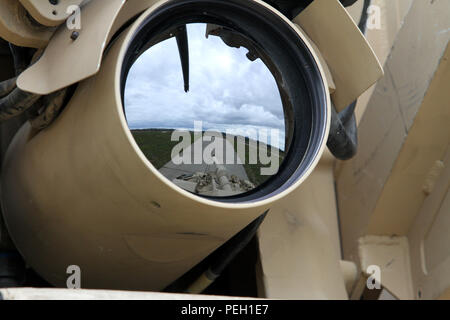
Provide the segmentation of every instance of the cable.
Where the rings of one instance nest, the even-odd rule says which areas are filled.
[[[29,48],[19,47],[9,43],[10,50],[14,61],[14,66],[16,74],[16,78],[9,79],[0,83],[0,123],[20,115],[33,106],[38,101],[41,96],[39,95],[23,91],[17,87],[16,82],[18,74],[19,75],[29,66],[33,50]]]
[[[197,294],[201,293],[213,283],[222,273],[230,263],[250,242],[252,238],[256,235],[257,231],[268,213],[266,212],[241,231],[216,251],[208,269],[199,277],[186,289],[186,293]]]
[[[23,91],[16,87],[13,91],[6,96],[0,99],[0,121],[5,121],[20,115],[31,107],[41,96]]]
[[[352,158],[356,155],[358,148],[358,138],[356,117],[354,112],[357,104],[357,100],[338,114],[333,104],[332,111],[330,133],[327,145],[331,153],[339,160],[348,160]],[[368,14],[368,9],[371,3],[371,0],[364,0],[363,12],[358,27],[365,36],[367,26]]]
[[[11,93],[16,87],[16,78],[11,78],[13,79],[10,79],[0,82],[0,98],[4,97]]]

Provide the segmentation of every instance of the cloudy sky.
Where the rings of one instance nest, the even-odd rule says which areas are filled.
[[[281,99],[273,76],[261,60],[252,62],[245,57],[248,50],[244,48],[237,49],[226,46],[219,37],[211,36],[206,40],[205,34],[206,24],[188,24],[190,67],[190,91],[185,94],[180,60],[175,37],[157,44],[142,55],[131,68],[125,89],[125,110],[130,129],[157,128],[180,129],[192,129],[195,121],[203,121],[205,130],[215,129],[221,131],[231,130],[235,134],[246,136],[250,129],[266,128],[267,129],[280,129],[280,139],[284,140],[284,117]]]

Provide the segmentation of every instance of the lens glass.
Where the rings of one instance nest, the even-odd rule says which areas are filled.
[[[277,82],[269,67],[264,52],[242,34],[221,26],[202,23],[195,23],[171,29],[158,36],[136,60],[129,71],[125,86],[124,107],[128,125],[138,146],[150,162],[164,176],[179,187],[201,196],[228,197],[250,192],[277,174],[284,158],[293,129],[289,124]]]

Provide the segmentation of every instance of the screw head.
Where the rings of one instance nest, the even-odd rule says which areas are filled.
[[[79,36],[80,35],[78,31],[73,31],[70,37],[71,39],[75,41]]]

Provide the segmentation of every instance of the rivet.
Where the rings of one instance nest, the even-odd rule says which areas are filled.
[[[77,39],[79,36],[80,35],[79,32],[75,31],[73,31],[70,37],[73,41],[77,40]]]

